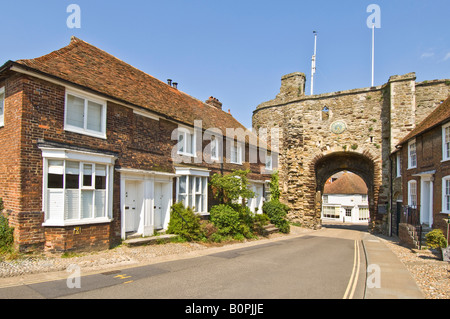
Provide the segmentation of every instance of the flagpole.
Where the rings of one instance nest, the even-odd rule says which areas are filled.
[[[372,27],[372,80],[371,85],[373,88],[374,84],[374,65],[375,45],[375,24],[373,24]]]

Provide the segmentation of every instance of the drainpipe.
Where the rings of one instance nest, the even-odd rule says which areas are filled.
[[[390,182],[390,207],[388,213],[390,215],[388,219],[389,221],[389,229],[388,234],[389,232],[389,237],[392,237],[392,222],[393,216],[392,212],[393,206],[393,181],[392,174],[393,176],[392,170],[393,168],[392,153],[389,158],[390,162],[390,172],[389,176]]]

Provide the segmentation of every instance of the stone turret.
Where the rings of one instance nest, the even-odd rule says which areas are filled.
[[[277,99],[294,99],[305,95],[305,88],[306,78],[304,73],[298,72],[293,73],[282,76],[281,81],[281,87],[280,92],[277,96]]]

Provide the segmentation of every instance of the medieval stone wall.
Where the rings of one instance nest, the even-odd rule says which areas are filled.
[[[388,215],[390,195],[390,155],[399,141],[422,119],[450,94],[449,81],[436,81],[416,85],[414,73],[391,77],[388,83],[381,86],[309,96],[298,94],[304,91],[304,87],[298,89],[293,83],[304,86],[305,76],[301,73],[293,73],[283,77],[280,92],[274,100],[260,104],[254,112],[253,125],[254,129],[266,128],[269,133],[272,127],[280,128],[280,147],[279,166],[281,197],[283,201],[291,207],[290,219],[311,228],[320,228],[321,191],[321,177],[317,175],[317,162],[324,158],[337,159],[333,154],[342,154],[345,158],[337,169],[352,171],[361,157],[372,163],[373,171],[370,178],[366,176],[365,180],[372,191],[369,195],[371,215],[371,229],[385,232],[388,221]],[[365,172],[354,172],[361,175]],[[322,160],[322,165],[328,165]]]

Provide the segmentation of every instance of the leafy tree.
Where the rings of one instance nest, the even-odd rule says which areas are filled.
[[[255,196],[254,192],[248,188],[248,180],[247,176],[250,170],[235,170],[230,174],[224,175],[218,174],[214,174],[211,179],[210,184],[212,188],[214,197],[219,200],[220,204],[233,205],[239,204],[245,206],[247,199]],[[241,198],[242,202],[238,203]]]

